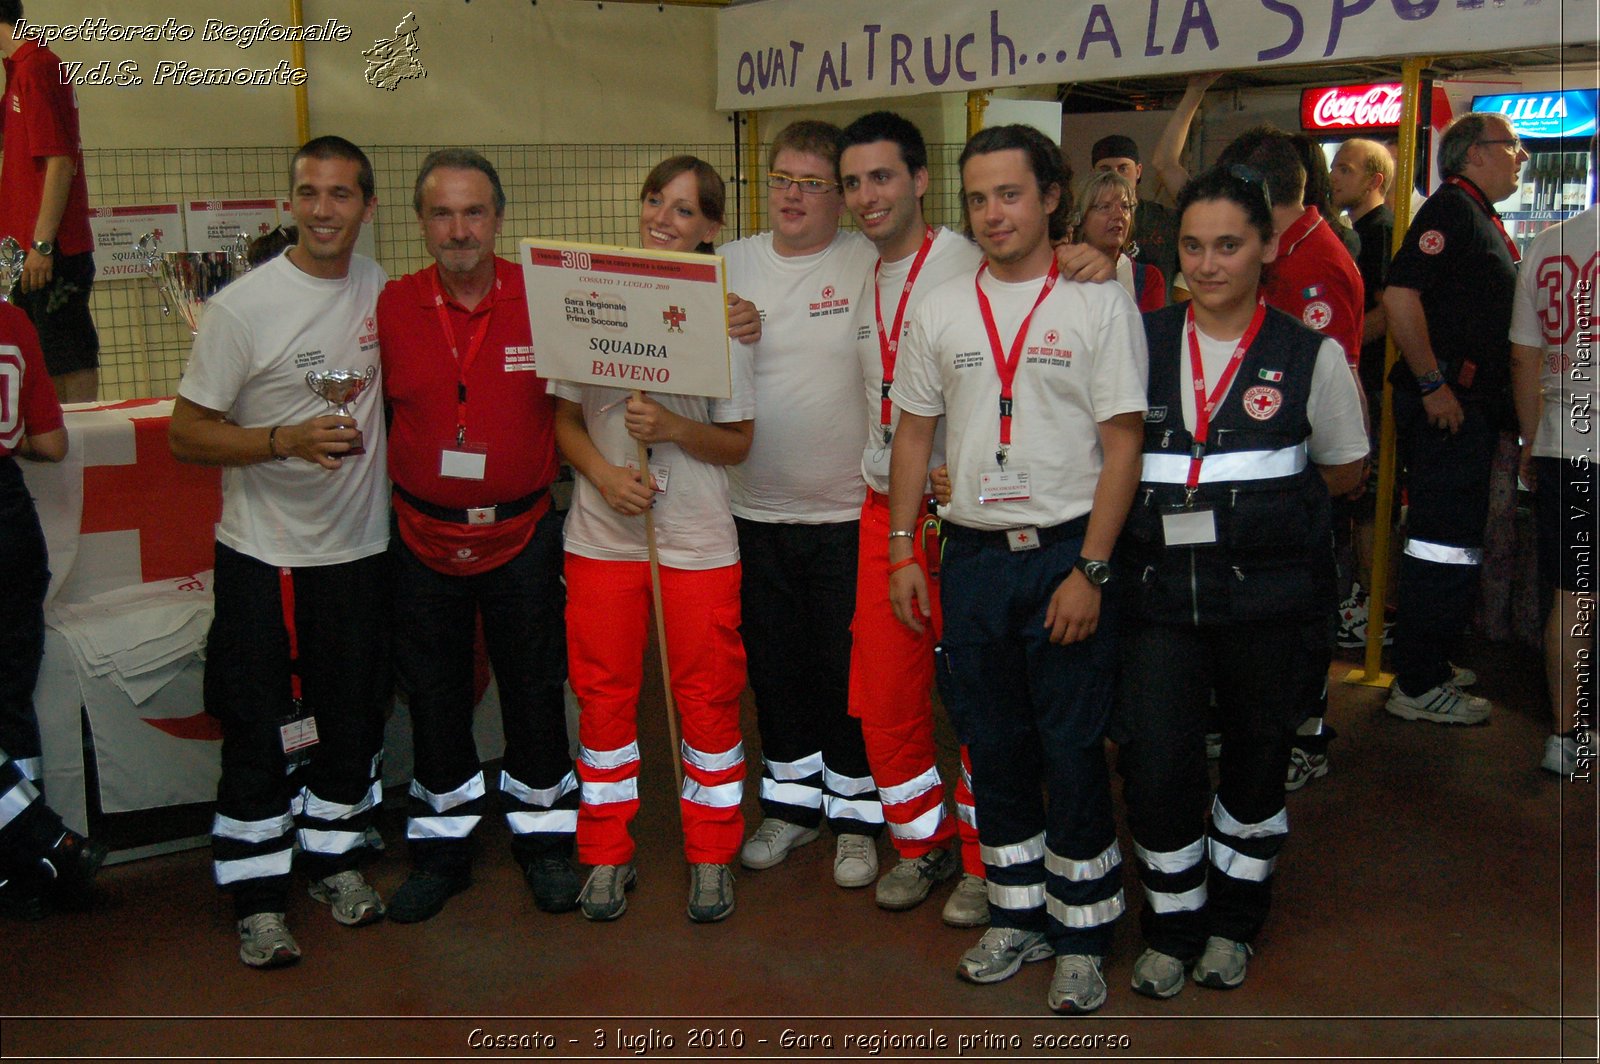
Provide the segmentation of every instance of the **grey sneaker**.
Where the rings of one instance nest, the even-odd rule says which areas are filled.
[[[965,872],[940,913],[942,921],[949,926],[965,928],[987,925],[990,919],[986,878]]]
[[[1212,935],[1207,941],[1203,952],[1193,969],[1192,977],[1197,984],[1216,989],[1232,989],[1242,984],[1245,978],[1251,949],[1247,944]]]
[[[1047,996],[1047,1005],[1052,1011],[1063,1014],[1081,1014],[1095,1011],[1103,1005],[1107,996],[1107,987],[1101,971],[1102,958],[1081,954],[1057,956],[1056,969]]]
[[[1578,745],[1574,736],[1553,734],[1547,737],[1541,764],[1541,769],[1567,777],[1571,777],[1577,773],[1578,753]]]
[[[1477,673],[1469,668],[1455,665],[1451,663],[1452,681],[1458,688],[1464,689],[1477,683],[1478,679]]]
[[[1469,725],[1480,723],[1489,717],[1491,705],[1486,699],[1465,694],[1453,681],[1446,681],[1418,696],[1407,695],[1397,684],[1393,685],[1386,703],[1386,711],[1405,720],[1427,720],[1440,723]]]
[[[1205,736],[1206,757],[1210,760],[1216,760],[1220,758],[1222,747],[1222,734],[1218,732],[1208,732]]]
[[[844,833],[836,836],[836,851],[833,868],[834,880],[838,886],[846,888],[858,888],[870,885],[877,879],[879,864],[875,838],[857,833]]]
[[[1286,774],[1285,789],[1289,791],[1296,791],[1315,779],[1326,776],[1330,770],[1326,752],[1313,752],[1294,746],[1290,752],[1290,759]]]
[[[300,949],[287,928],[284,913],[257,913],[238,921],[237,928],[240,940],[239,957],[245,965],[255,968],[273,968],[286,966],[297,962],[301,956]]]
[[[1175,957],[1147,947],[1135,962],[1132,974],[1132,990],[1148,997],[1163,999],[1174,997],[1182,990],[1185,979],[1184,964]]]
[[[734,876],[726,865],[710,863],[697,863],[690,866],[691,883],[688,906],[688,916],[693,921],[701,923],[717,922],[725,918],[733,912],[735,905],[733,891]]]
[[[626,892],[634,888],[637,879],[635,866],[631,862],[624,865],[596,865],[579,893],[579,903],[583,916],[592,921],[606,921],[615,920],[623,914],[627,907]]]
[[[769,818],[763,820],[750,839],[746,841],[741,851],[741,862],[744,867],[755,870],[771,868],[782,862],[793,848],[815,841],[819,835],[818,828],[808,828],[775,818]]]
[[[992,927],[985,931],[978,944],[964,953],[958,965],[957,975],[968,982],[986,984],[1002,981],[1015,974],[1023,963],[1044,960],[1054,955],[1054,949],[1045,939],[1044,933],[1011,928]]]
[[[959,861],[952,849],[938,848],[916,858],[902,860],[876,883],[876,903],[879,907],[893,911],[903,911],[913,908],[925,900],[934,885],[953,877],[960,869]]]
[[[366,882],[359,871],[348,870],[310,883],[309,894],[315,900],[330,905],[333,917],[340,924],[353,927],[366,925],[378,921],[384,916],[385,908],[376,890]]]

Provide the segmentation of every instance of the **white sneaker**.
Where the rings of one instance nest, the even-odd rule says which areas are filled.
[[[1547,771],[1571,778],[1577,772],[1578,748],[1577,742],[1574,736],[1553,734],[1547,737],[1541,767]]]
[[[1478,724],[1487,719],[1492,707],[1488,700],[1466,694],[1453,681],[1447,681],[1418,696],[1407,695],[1397,684],[1393,685],[1385,707],[1389,713],[1407,720],[1425,720],[1448,724]]]
[[[985,878],[971,873],[965,873],[943,907],[941,918],[946,925],[963,928],[987,925],[990,920],[987,892],[987,882]]]
[[[818,828],[808,828],[775,818],[765,818],[750,839],[746,841],[741,851],[741,862],[744,867],[755,870],[771,868],[782,862],[793,848],[807,844],[817,839],[819,835]]]
[[[878,877],[879,864],[875,838],[857,833],[845,833],[837,836],[833,872],[836,885],[846,888],[858,888],[872,885]]]

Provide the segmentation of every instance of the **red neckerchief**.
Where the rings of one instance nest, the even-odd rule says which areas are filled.
[[[1197,488],[1208,435],[1211,415],[1226,394],[1247,351],[1253,342],[1264,321],[1266,306],[1259,298],[1254,314],[1210,395],[1206,394],[1203,365],[1192,302],[1187,310],[1185,330],[1189,349],[1191,374],[1195,403],[1195,422],[1190,466],[1185,486],[1191,494]]]
[[[990,304],[981,287],[981,278],[988,265],[987,258],[980,266],[975,275],[975,286],[979,308],[988,335],[993,359],[1001,384],[1000,402],[1000,449],[997,453],[997,460],[1003,466],[1005,453],[1011,442],[1012,388],[1024,343],[1033,314],[1049,294],[1059,278],[1059,264],[1052,255],[1050,266],[1039,294],[1020,326],[1010,346],[1009,354],[1004,353]]]
[[[1520,262],[1520,254],[1504,226],[1502,220],[1493,205],[1489,203],[1484,193],[1469,179],[1456,175],[1445,178],[1445,183],[1455,186],[1463,191],[1482,209],[1498,231],[1505,244],[1514,264]]]
[[[882,370],[880,425],[885,444],[889,442],[892,406],[889,396],[897,361],[898,345],[911,292],[935,240],[935,228],[930,225],[926,230],[924,240],[914,258],[904,284],[893,321],[892,331],[886,335],[883,324],[880,294],[876,283],[882,263],[881,256],[874,268],[874,307]]]
[[[465,443],[467,400],[467,381],[468,373],[483,345],[492,315],[492,307],[498,284],[498,273],[486,297],[487,306],[482,322],[471,339],[464,356],[460,350],[445,302],[445,297],[438,279],[437,265],[428,275],[433,291],[434,303],[442,333],[451,353],[458,377],[457,401],[458,411],[457,446]]]

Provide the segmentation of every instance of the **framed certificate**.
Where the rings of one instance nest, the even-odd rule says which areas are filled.
[[[729,398],[732,390],[723,260],[720,256],[643,250],[535,239],[521,240],[521,258],[538,372],[547,378],[659,393]]]

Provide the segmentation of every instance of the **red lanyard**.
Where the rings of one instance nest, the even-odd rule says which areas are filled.
[[[492,314],[492,308],[486,310],[481,323],[471,341],[464,357],[460,351],[455,334],[435,270],[428,274],[434,290],[434,299],[441,329],[452,354],[458,373],[457,402],[458,406],[457,431],[456,441],[458,446],[465,443],[467,402],[467,376],[484,342]]]
[[[280,567],[279,572],[281,605],[284,625],[288,641],[291,695],[298,716],[302,701],[302,684],[299,672],[298,634],[295,618],[295,593],[292,568]]]
[[[1520,254],[1505,228],[1499,215],[1489,203],[1483,193],[1469,181],[1458,176],[1452,176],[1445,179],[1446,183],[1454,185],[1466,193],[1489,217],[1505,243],[1513,263],[1520,263]]]
[[[981,286],[981,278],[988,265],[987,259],[981,264],[975,276],[975,288],[980,311],[990,343],[992,356],[1001,384],[999,405],[1000,413],[1000,446],[996,453],[997,463],[1003,467],[1011,439],[1013,385],[1025,340],[1033,315],[1052,290],[1059,276],[1058,262],[1052,257],[1049,269],[1040,292],[1020,326],[1009,348],[1009,355],[1004,354],[990,304]]]
[[[1192,304],[1188,309],[1186,317],[1186,335],[1188,343],[1192,383],[1195,401],[1195,425],[1192,435],[1194,440],[1186,486],[1191,495],[1197,487],[1209,432],[1209,424],[1212,414],[1227,392],[1248,350],[1260,329],[1265,317],[1265,304],[1259,300],[1254,315],[1224,369],[1215,388],[1207,398],[1203,364]]]
[[[896,366],[899,340],[910,295],[935,239],[935,230],[930,224],[927,228],[923,242],[912,263],[901,293],[890,333],[885,333],[881,311],[881,298],[876,282],[882,263],[881,256],[874,268],[874,307],[882,370],[880,425],[885,445],[889,444],[892,406],[889,396]]]

